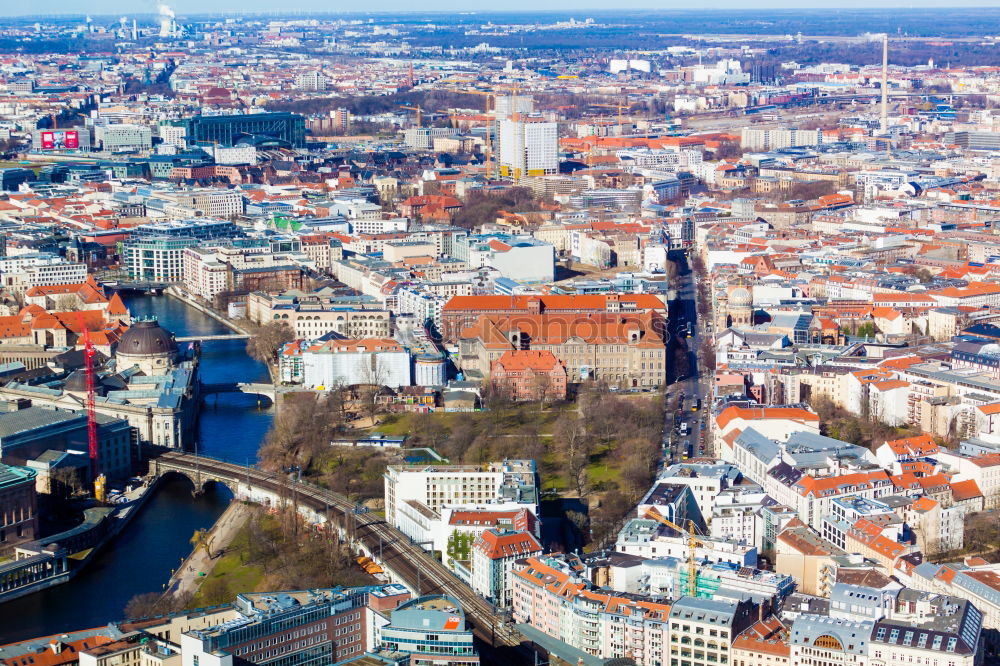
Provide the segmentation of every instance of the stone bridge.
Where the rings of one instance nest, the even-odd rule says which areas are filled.
[[[286,392],[287,388],[265,383],[237,382],[224,382],[222,383],[202,383],[199,388],[200,394],[205,395],[223,393],[240,393],[263,396],[269,398],[273,403],[277,394]]]
[[[201,342],[221,340],[245,340],[250,338],[251,335],[239,333],[231,333],[229,334],[216,334],[196,335],[175,337],[175,341],[179,343],[196,341]]]
[[[305,521],[321,529],[335,529],[352,548],[354,552],[368,556],[380,565],[393,582],[401,583],[417,594],[449,594],[460,601],[475,634],[479,639],[496,648],[515,651],[510,657],[519,661],[524,658],[519,648],[524,639],[512,625],[504,623],[492,605],[477,594],[434,557],[375,514],[362,510],[350,499],[332,491],[292,479],[285,475],[268,473],[258,469],[186,453],[171,451],[149,460],[150,475],[160,476],[172,473],[180,474],[190,479],[199,491],[208,483],[222,483],[232,490],[236,498],[270,506],[294,506]]]

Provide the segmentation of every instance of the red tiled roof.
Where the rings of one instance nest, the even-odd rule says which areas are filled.
[[[510,350],[503,353],[501,357],[494,362],[509,371],[529,369],[546,372],[551,370],[561,362],[549,350]]]
[[[737,406],[731,406],[721,411],[715,421],[720,428],[725,428],[729,423],[738,418],[748,421],[772,419],[815,422],[819,421],[818,415],[806,409],[795,407],[765,407],[745,408]]]
[[[955,501],[962,501],[972,499],[983,496],[975,480],[970,479],[965,481],[955,482],[951,484],[952,495]]]
[[[521,558],[541,553],[542,548],[533,535],[527,532],[513,532],[499,533],[494,530],[486,530],[474,542],[472,547],[490,559],[497,559],[507,557],[516,557]]]

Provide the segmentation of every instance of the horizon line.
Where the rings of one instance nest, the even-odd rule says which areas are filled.
[[[200,11],[196,13],[180,12],[183,17],[248,16],[293,16],[300,15],[323,16],[368,16],[389,14],[412,16],[439,14],[453,16],[531,14],[571,14],[575,13],[608,14],[619,14],[623,12],[642,12],[668,14],[687,14],[744,11],[739,3],[734,2],[732,6],[725,6],[727,0],[723,0],[723,5],[693,9],[654,7],[638,5],[619,8],[613,10],[594,7],[583,7],[572,9],[541,9],[533,8],[496,10],[490,9],[472,9],[459,11],[444,9],[406,10],[394,9],[346,10],[342,11],[327,9],[299,9],[242,11],[234,10]],[[993,4],[971,4],[958,6],[937,4],[941,0],[930,0],[926,4],[920,0],[877,0],[873,2],[842,5],[835,7],[791,8],[782,5],[781,0],[773,0],[774,6],[769,6],[766,1],[755,8],[779,13],[794,14],[838,13],[853,11],[865,13],[891,9],[960,11],[964,9],[988,10],[993,9],[1000,13],[1000,6]],[[98,18],[111,17],[117,20],[123,12],[91,13],[74,10],[65,12],[50,12],[42,14],[0,14],[0,18],[37,19],[51,18],[86,17]],[[134,16],[158,16],[157,12],[149,10],[130,14]],[[721,34],[715,31],[704,34]]]

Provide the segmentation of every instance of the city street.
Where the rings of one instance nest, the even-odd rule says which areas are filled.
[[[686,345],[688,373],[672,362],[664,410],[664,465],[704,455],[712,453],[699,447],[707,446],[707,433],[704,425],[710,405],[706,375],[699,366],[697,356],[697,347],[703,336],[710,334],[706,329],[708,321],[699,316],[696,295],[696,277],[684,252],[675,252],[670,256],[678,265],[678,274],[675,280],[676,298],[670,304],[669,334],[671,341]]]

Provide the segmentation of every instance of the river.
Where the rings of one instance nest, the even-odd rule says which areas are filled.
[[[190,483],[177,477],[162,484],[134,522],[88,567],[68,583],[0,605],[0,645],[37,636],[99,626],[122,617],[123,608],[133,595],[162,589],[174,568],[191,550],[190,539],[195,530],[210,527],[230,502],[232,494],[221,485],[195,498]],[[199,453],[243,464],[256,459],[256,452],[272,421],[272,409],[258,409],[256,397],[240,394],[225,394],[209,399],[200,416],[197,448]],[[162,296],[135,296],[123,298],[134,317],[155,315],[163,327],[179,336],[228,333],[226,326],[173,298]],[[203,382],[246,381],[268,381],[266,368],[246,355],[244,341],[227,340],[204,342],[200,372]]]

